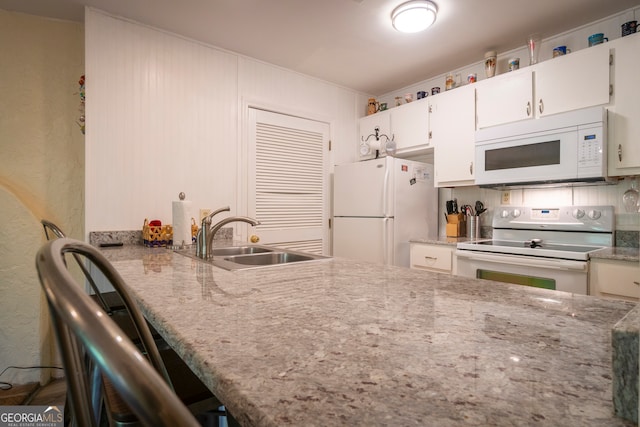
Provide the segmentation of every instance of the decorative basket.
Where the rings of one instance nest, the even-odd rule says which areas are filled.
[[[165,247],[173,243],[173,229],[171,225],[150,225],[150,222],[145,218],[142,231],[143,240],[143,244],[148,247]]]
[[[192,218],[191,232],[192,238],[192,243],[194,243],[196,242],[197,234],[199,230],[199,228],[194,218]]]

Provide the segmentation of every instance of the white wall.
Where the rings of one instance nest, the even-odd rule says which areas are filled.
[[[87,114],[86,187],[85,231],[141,230],[144,218],[159,219],[166,223],[171,223],[171,201],[176,200],[179,192],[184,191],[196,210],[230,205],[234,214],[246,214],[246,201],[241,196],[246,187],[243,159],[248,106],[256,106],[330,123],[333,143],[332,163],[354,161],[358,110],[366,101],[366,95],[172,34],[109,15],[95,9],[86,9]]]

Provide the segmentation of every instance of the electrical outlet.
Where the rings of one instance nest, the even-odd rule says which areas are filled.
[[[510,191],[503,191],[502,194],[502,199],[501,203],[504,205],[506,205],[510,204]]]
[[[201,222],[203,218],[211,214],[211,209],[201,209],[199,210],[199,214],[200,222]]]

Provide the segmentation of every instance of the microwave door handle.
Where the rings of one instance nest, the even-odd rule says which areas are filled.
[[[578,261],[560,260],[548,259],[544,260],[531,257],[526,257],[502,255],[494,255],[472,251],[457,250],[455,253],[458,258],[466,258],[470,260],[474,260],[513,265],[524,266],[530,266],[553,269],[559,270],[582,271],[587,271],[587,263]]]

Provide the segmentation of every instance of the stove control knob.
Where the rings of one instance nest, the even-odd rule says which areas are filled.
[[[500,217],[503,218],[507,218],[509,215],[509,211],[505,209],[500,212]]]
[[[578,219],[582,218],[585,214],[584,210],[580,209],[574,209],[572,214],[574,218]]]
[[[587,215],[590,219],[596,220],[600,218],[601,216],[601,212],[597,210],[590,210]]]
[[[519,217],[521,215],[521,211],[518,209],[514,209],[512,213],[512,216],[515,218]]]

